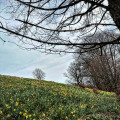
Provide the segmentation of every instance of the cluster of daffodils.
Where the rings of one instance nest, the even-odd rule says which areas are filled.
[[[100,94],[97,95],[93,94],[93,93],[92,89],[86,88],[85,89],[79,88],[72,86],[59,85],[53,82],[50,84],[47,82],[41,81],[37,81],[37,84],[35,81],[30,85],[19,85],[23,87],[16,88],[12,83],[7,87],[0,88],[0,99],[1,103],[0,110],[0,119],[18,119],[37,120],[41,119],[46,120],[55,120],[59,119],[70,120],[82,120],[85,115],[87,120],[87,114],[97,114],[96,111],[101,111],[104,107],[102,103],[106,103],[106,111],[112,109],[114,109],[111,111],[115,113],[113,114],[120,114],[120,105],[119,103],[115,103],[107,106],[108,102],[108,99],[112,101],[114,99],[110,99],[115,95],[112,93],[108,92],[100,91]],[[24,84],[24,80],[23,82],[19,83]]]

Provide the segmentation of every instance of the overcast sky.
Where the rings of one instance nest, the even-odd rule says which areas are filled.
[[[64,56],[54,55],[48,54],[48,55],[41,53],[37,51],[29,51],[20,49],[19,47],[11,43],[7,42],[4,44],[0,39],[0,74],[7,75],[17,76],[24,77],[33,78],[33,77],[32,73],[35,68],[39,68],[45,72],[46,73],[46,77],[45,79],[49,81],[53,81],[58,82],[65,83],[66,78],[64,77],[63,73],[65,73],[70,63],[71,62],[73,61],[72,54],[68,54]],[[6,0],[0,0],[0,14],[1,14],[6,18],[8,17],[6,13],[3,12],[2,8],[4,8],[5,4],[7,4]],[[15,41],[13,37],[7,36],[0,32],[0,37],[4,38],[5,41],[9,41],[13,42]],[[2,23],[5,20],[1,18]],[[15,22],[12,22],[12,25],[15,25]],[[8,10],[6,9],[5,9],[6,11]],[[75,37],[73,36],[72,36],[73,38]]]
[[[19,48],[19,47],[14,44],[7,42],[9,41],[13,42],[15,41],[13,37],[9,36],[6,35],[1,32],[0,33],[0,37],[1,37],[6,41],[7,41],[4,45],[2,40],[0,40],[0,74],[7,75],[25,77],[29,78],[33,78],[33,77],[32,73],[35,68],[39,68],[45,72],[46,73],[46,77],[45,80],[49,81],[53,81],[63,83],[65,83],[66,78],[64,77],[63,73],[67,71],[66,70],[68,67],[70,62],[73,61],[72,56],[72,54],[68,54],[64,56],[56,55],[49,54],[47,55],[43,53],[41,53],[37,51],[33,51],[23,50]],[[3,12],[2,8],[7,4],[7,1],[1,0],[0,1],[0,14],[1,14],[6,18],[7,18],[7,14]],[[5,20],[3,19],[1,18],[1,20]]]
[[[60,55],[54,55],[48,54],[48,55],[41,53],[37,51],[33,51],[23,50],[21,49],[17,46],[11,43],[7,42],[4,44],[0,39],[0,74],[7,75],[17,76],[24,77],[33,78],[33,77],[32,73],[35,68],[39,68],[45,72],[46,74],[46,78],[44,78],[48,81],[53,81],[63,83],[65,83],[66,78],[64,77],[63,73],[66,72],[67,67],[68,67],[70,62],[74,59],[72,59],[72,54],[69,54],[61,57]],[[3,35],[5,34],[0,33],[0,37],[4,38],[4,40],[8,41],[12,41],[13,38],[9,36]]]

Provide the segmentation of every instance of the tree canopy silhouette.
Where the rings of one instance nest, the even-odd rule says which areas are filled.
[[[71,53],[75,52],[75,49],[81,48],[81,53],[88,51],[97,49],[101,49],[105,46],[109,44],[120,44],[119,39],[120,41],[120,37],[114,39],[114,40],[107,42],[92,42],[86,43],[82,42],[82,39],[86,36],[91,35],[89,36],[96,34],[96,32],[107,30],[113,30],[117,29],[119,32],[120,28],[120,1],[118,0],[58,0],[12,0],[8,0],[8,4],[6,4],[6,9],[10,16],[13,16],[9,19],[6,19],[1,13],[0,18],[0,26],[1,32],[7,32],[18,37],[20,41],[19,45],[26,48],[31,49],[36,49],[42,51],[40,52],[53,53],[59,53],[63,52],[67,53]],[[2,36],[0,40],[3,40]],[[86,50],[84,52],[84,49],[88,49]],[[26,45],[27,43],[27,46],[23,46]]]
[[[41,69],[37,68],[33,71],[33,76],[37,79],[41,80],[45,79],[45,71],[44,73]]]

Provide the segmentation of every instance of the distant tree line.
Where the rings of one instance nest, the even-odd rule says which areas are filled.
[[[115,91],[120,85],[120,64],[119,53],[120,49],[119,49],[118,45],[109,45],[105,47],[103,48],[105,49],[100,49],[88,52],[84,54],[74,54],[73,56],[74,60],[69,66],[66,73],[65,72],[65,77],[69,78],[68,79],[67,82],[71,84],[77,83],[78,84],[88,84],[97,88],[101,90],[111,91]],[[102,33],[98,33],[93,36],[87,36],[84,40],[84,42],[88,42],[89,43],[91,41],[96,42],[100,43],[99,42],[105,41],[108,42],[118,37],[119,36],[115,33],[109,32],[106,32]],[[77,51],[80,51],[80,49],[77,49]]]

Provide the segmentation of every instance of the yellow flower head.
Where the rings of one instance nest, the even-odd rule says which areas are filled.
[[[28,114],[26,117],[27,120],[28,116]]]
[[[62,108],[59,108],[59,110],[62,110]]]
[[[72,116],[75,117],[75,115]]]
[[[23,112],[19,112],[20,116],[22,113]]]
[[[43,117],[45,117],[45,114],[43,112]]]
[[[18,106],[19,103],[17,102],[16,101],[15,106]]]
[[[85,106],[81,105],[81,109],[82,108]]]
[[[67,115],[66,118],[67,119],[68,119]]]
[[[8,110],[10,107],[7,103],[6,106]]]
[[[0,115],[1,114],[4,112],[0,111]]]
[[[10,116],[10,114],[8,114],[7,117],[8,119]]]
[[[23,116],[26,116],[27,114],[28,113],[23,113]]]
[[[74,112],[71,112],[72,115]]]
[[[92,110],[94,108],[94,104],[91,108]]]
[[[6,104],[6,107],[8,107],[8,104]]]
[[[25,109],[24,110],[27,114],[27,110]]]

